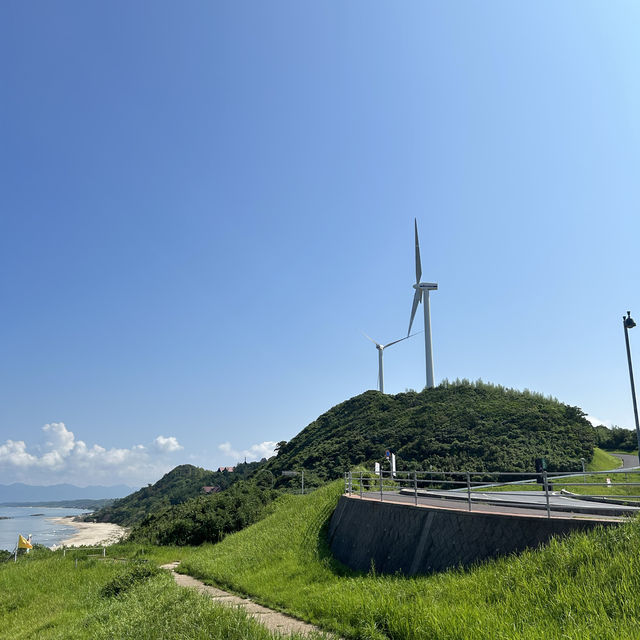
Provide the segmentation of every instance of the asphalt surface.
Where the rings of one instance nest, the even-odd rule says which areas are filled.
[[[622,460],[623,464],[623,469],[632,469],[630,468],[638,467],[639,463],[639,459],[637,455],[633,454],[610,454]]]
[[[552,491],[549,495],[550,510],[566,513],[610,515],[634,515],[640,511],[639,507],[586,500],[565,495]],[[546,509],[546,496],[544,492],[528,491],[516,491],[512,492],[472,492],[472,505],[479,504],[487,504],[500,507],[516,506],[527,509]],[[436,499],[449,498],[450,494],[436,491],[437,492],[428,492]],[[467,496],[459,495],[458,499],[467,502]]]
[[[547,495],[541,491],[479,491],[477,486],[471,495],[471,512],[492,513],[541,517],[547,517]],[[590,519],[617,520],[635,515],[640,511],[640,507],[574,498],[553,490],[549,495],[549,511],[552,517]],[[362,493],[362,499],[406,504],[469,511],[468,493],[465,488],[446,491],[419,489],[417,499],[413,490],[408,488],[397,491],[367,492]],[[611,454],[622,460],[623,466],[613,471],[624,471],[638,468],[638,456],[629,454]],[[550,482],[559,481],[565,477],[574,477],[576,475],[549,477]],[[487,490],[496,485],[486,485]],[[351,496],[361,497],[355,493]]]
[[[473,492],[472,498],[471,512],[547,517],[545,494],[536,495],[536,492],[481,492]],[[549,494],[550,512],[552,517],[589,519],[618,520],[622,516],[630,516],[639,512],[640,508],[598,503],[591,503],[564,496]],[[469,511],[467,495],[453,494],[446,491],[424,491],[418,490],[417,506],[424,506],[465,511]],[[415,505],[415,496],[412,490],[404,490],[403,492],[391,491],[383,491],[383,501],[411,505]],[[363,492],[363,499],[380,501],[380,492]],[[352,497],[359,498],[359,494],[353,492]]]

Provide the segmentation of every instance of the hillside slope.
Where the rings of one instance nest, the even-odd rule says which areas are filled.
[[[219,544],[200,547],[181,563],[180,571],[244,594],[265,605],[285,611],[348,638],[367,638],[374,640],[531,640],[543,638],[557,640],[635,640],[639,637],[637,611],[640,606],[640,522],[637,518],[616,528],[599,529],[557,540],[540,549],[491,561],[467,571],[453,570],[439,574],[406,578],[399,575],[357,574],[342,567],[329,553],[325,529],[343,486],[338,480],[306,496],[285,495],[278,499],[271,514],[256,524],[225,539]]]
[[[388,395],[375,391],[368,391],[334,407],[316,419],[289,442],[280,447],[277,457],[270,459],[265,467],[278,475],[282,470],[303,468],[321,480],[336,478],[352,466],[382,460],[386,449],[395,452],[399,469],[428,469],[430,465],[439,470],[484,470],[533,471],[535,458],[545,456],[549,461],[549,470],[580,470],[580,458],[591,460],[594,449],[594,430],[581,410],[531,392],[522,392],[488,384],[463,382],[444,384],[424,391]]]
[[[242,529],[260,519],[264,514],[267,506],[278,496],[279,492],[271,488],[273,481],[272,474],[262,475],[258,472],[250,481],[239,481],[221,492],[189,499],[179,504],[156,510],[134,526],[128,539],[133,542],[147,542],[157,545],[198,545],[204,542],[218,542],[226,535]],[[260,482],[261,476],[266,482]]]
[[[252,474],[262,463],[239,463],[233,472],[223,471],[212,471],[186,464],[176,467],[157,482],[116,501],[111,505],[97,511],[86,519],[101,522],[110,522],[126,526],[130,526],[142,520],[147,515],[172,505],[176,505],[201,495],[203,486],[213,486],[223,490]]]

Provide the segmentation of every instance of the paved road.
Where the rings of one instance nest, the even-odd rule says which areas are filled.
[[[477,512],[546,517],[546,497],[542,492],[472,492],[472,511]],[[552,517],[574,518],[617,519],[623,514],[632,515],[640,511],[640,508],[617,505],[587,502],[560,495],[550,494],[550,509]],[[418,506],[429,506],[469,511],[467,496],[444,491],[422,491],[418,490]],[[415,496],[412,490],[402,490],[401,492],[393,491],[385,491],[382,495],[384,501],[406,504],[415,504]],[[380,492],[364,492],[363,499],[380,501]]]
[[[610,454],[622,460],[623,465],[622,469],[628,469],[638,467],[639,461],[638,456],[634,454],[614,454]]]
[[[479,512],[547,517],[546,494],[541,491],[478,491],[479,487],[475,487],[472,496],[472,511]],[[634,515],[640,512],[640,508],[631,506],[576,499],[553,491],[548,497],[551,517],[568,517],[602,519],[617,519]],[[433,506],[468,511],[467,489],[463,487],[447,491],[425,490],[418,490],[418,506]],[[400,491],[384,491],[381,496],[385,502],[396,502],[406,504],[415,504],[415,495],[412,489],[404,489]],[[638,468],[638,457],[630,454],[612,454],[622,460],[623,467],[610,471],[624,471]],[[365,492],[362,499],[380,500],[380,492]],[[574,477],[580,474],[572,473],[568,475],[549,477],[550,483],[569,477]],[[488,484],[481,487],[491,488],[498,485]]]
[[[638,456],[634,454],[622,454],[612,453],[613,456],[619,458],[622,462],[622,466],[608,471],[615,471],[619,472],[624,471],[630,471],[639,468],[638,463]],[[527,480],[519,480],[512,483],[505,483],[501,482],[497,483],[492,483],[476,486],[475,489],[482,488],[488,488],[498,486],[503,486],[506,484],[531,484],[537,482],[536,478]],[[580,474],[578,472],[572,472],[565,475],[549,476],[549,482],[559,481],[565,478],[573,478]],[[454,492],[466,492],[466,487],[461,487],[450,490]]]
[[[616,514],[624,513],[633,514],[640,512],[640,508],[624,505],[587,501],[552,492],[549,496],[550,508],[565,512],[585,513]],[[541,491],[515,491],[511,492],[472,492],[472,501],[500,506],[509,506],[518,505],[524,507],[542,507],[546,510],[546,495]],[[446,492],[428,492],[434,493],[441,497],[449,497]]]

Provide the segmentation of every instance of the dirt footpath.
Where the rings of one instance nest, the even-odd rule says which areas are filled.
[[[327,638],[334,640],[340,640],[336,637],[323,632],[317,627],[281,613],[262,606],[248,599],[242,598],[206,584],[190,576],[174,572],[179,562],[160,566],[171,572],[176,583],[180,586],[193,588],[210,597],[215,601],[223,605],[241,607],[253,618],[271,631],[286,634],[298,633],[303,635]]]

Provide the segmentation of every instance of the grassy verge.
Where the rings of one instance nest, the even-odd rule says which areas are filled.
[[[19,558],[17,563],[7,562],[0,564],[0,637],[15,640],[71,640],[80,639],[103,640],[273,640],[275,636],[239,611],[222,607],[193,591],[178,587],[168,573],[157,569],[153,562],[130,561],[126,563],[111,563],[80,556],[77,568],[73,557],[59,553],[36,552]],[[188,555],[188,549],[146,549],[143,555],[140,547],[118,545],[117,556],[130,558],[134,555],[166,560]]]
[[[611,486],[606,484],[607,475],[595,475],[579,476],[563,479],[554,484],[554,489],[564,489],[573,493],[584,495],[600,495],[609,497],[640,496],[640,486],[624,486],[616,483],[640,483],[640,473],[617,473],[610,476],[612,482]]]
[[[450,640],[599,639],[637,639],[637,615],[640,605],[640,522],[634,521],[617,528],[576,535],[561,541],[553,541],[544,549],[490,562],[469,571],[453,571],[428,577],[410,578],[352,573],[333,560],[326,546],[325,527],[343,486],[339,481],[308,496],[287,496],[279,500],[273,514],[250,528],[228,537],[217,545],[200,547],[183,562],[183,570],[202,579],[255,597],[267,605],[282,609],[351,638],[367,639]]]
[[[622,467],[622,460],[601,449],[595,447],[593,459],[585,466],[588,471],[601,471],[612,470]],[[508,491],[543,491],[543,486],[537,482],[517,485],[501,485],[490,489],[476,488],[472,490],[477,491],[485,491],[489,490],[493,492]],[[627,488],[626,495],[635,495],[636,490],[640,488],[629,488],[617,487],[618,493],[610,492],[604,487],[599,487],[600,493],[614,495],[624,495]],[[559,485],[558,488],[564,488],[575,493],[588,494],[598,493],[598,487],[593,487],[589,488],[579,487],[575,488],[571,486],[563,487]],[[583,476],[572,476],[554,482],[553,477],[549,479],[554,485],[558,483],[583,483]],[[586,476],[586,483],[605,482],[605,478],[601,476]],[[623,483],[622,476],[615,475],[615,479]],[[629,479],[623,481],[634,482],[638,481]]]
[[[622,467],[622,460],[612,455],[608,452],[596,447],[594,453],[592,460],[586,465],[587,471],[602,471],[616,469]]]

